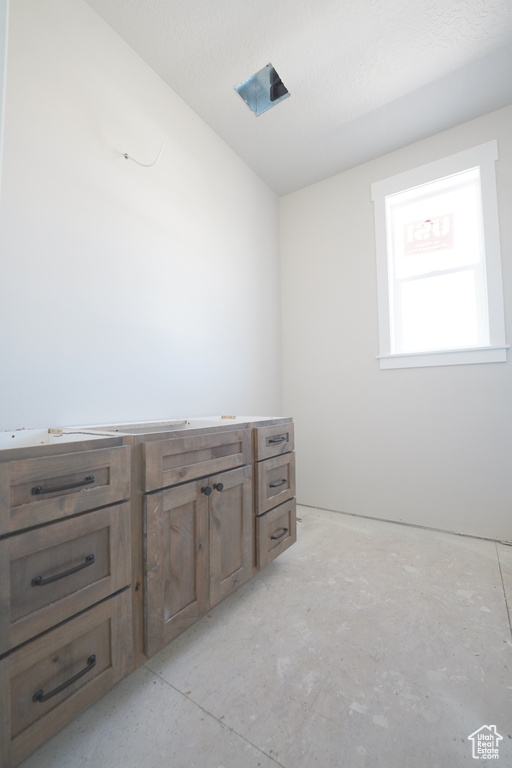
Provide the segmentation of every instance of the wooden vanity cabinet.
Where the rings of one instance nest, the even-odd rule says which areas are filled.
[[[119,437],[54,446],[43,446],[0,451],[0,684],[3,697],[2,716],[0,720],[0,768],[12,768],[127,674],[132,664],[131,613],[130,450]]]
[[[252,421],[145,434],[142,430],[66,444],[0,451],[0,685],[4,696],[0,726],[0,768],[13,768],[36,748],[138,666],[191,625],[296,541],[294,426],[290,418]]]
[[[249,464],[236,468],[230,468],[233,463],[240,463],[250,457],[250,429],[237,432],[208,434],[176,439],[179,444],[163,441],[146,445],[143,454],[150,458],[163,455],[172,456],[172,478],[194,475],[200,476],[205,468],[227,466],[227,471],[147,494],[145,498],[145,555],[144,560],[145,582],[145,602],[144,643],[146,656],[151,656],[251,577],[253,572],[252,487],[252,470]],[[145,477],[154,477],[154,470],[146,468]],[[175,448],[186,450],[186,456]],[[159,469],[157,477],[163,476]]]
[[[159,648],[197,620],[210,606],[210,562],[215,570],[217,546],[210,561],[210,516],[210,505],[205,516],[202,504],[205,499],[198,496],[194,481],[251,464],[252,454],[251,429],[228,426],[144,433],[142,426],[127,438],[132,446],[132,572],[134,669],[142,664]],[[224,585],[215,588],[214,582],[211,591],[214,600],[228,588]],[[216,530],[222,530],[224,541],[226,527],[212,523],[214,543]],[[167,535],[167,541],[158,541],[159,530]],[[208,540],[204,545],[202,537],[206,529]],[[205,580],[207,585],[206,598],[203,593]],[[226,553],[226,545],[220,551]],[[219,575],[218,581],[226,581]]]
[[[143,495],[144,553],[141,565],[144,583],[143,619],[138,619],[144,640],[144,658],[149,657],[177,636],[296,541],[294,425],[290,419],[249,423],[243,428],[217,428],[190,435],[139,436],[141,465],[140,482]]]

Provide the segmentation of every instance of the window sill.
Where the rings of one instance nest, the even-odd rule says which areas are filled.
[[[502,362],[506,362],[508,345],[486,347],[426,352],[378,355],[381,370],[401,368],[424,367]]]

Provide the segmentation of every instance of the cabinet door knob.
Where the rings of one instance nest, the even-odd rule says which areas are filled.
[[[217,482],[219,483],[214,483],[213,488],[214,486],[214,489],[220,492],[222,491],[224,487],[222,482]]]
[[[201,488],[201,493],[202,493],[207,496],[211,495],[212,491],[212,489],[210,486],[206,486]]]

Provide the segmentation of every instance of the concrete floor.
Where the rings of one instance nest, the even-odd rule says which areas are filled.
[[[271,768],[339,768],[451,768],[474,763],[469,735],[486,725],[495,725],[503,740],[499,742],[499,766],[512,766],[512,632],[505,594],[512,595],[512,546],[300,507],[299,542],[63,730],[23,763],[23,768]]]

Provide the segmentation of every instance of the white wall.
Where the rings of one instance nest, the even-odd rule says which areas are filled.
[[[512,361],[496,364],[380,371],[378,363],[378,333],[374,225],[370,183],[492,139],[497,139],[500,157],[496,165],[508,343],[512,341],[512,106],[378,159],[286,197],[281,201],[284,379],[284,410],[296,417],[298,498],[304,504],[485,536],[512,540]]]
[[[1,194],[2,156],[3,135],[5,88],[5,83],[7,56],[7,39],[8,17],[8,0],[0,0],[0,196]]]
[[[10,9],[0,241],[1,296],[0,307],[0,429],[225,413],[273,414],[281,411],[279,283],[279,202],[276,196],[82,0],[15,0]],[[154,161],[163,140],[165,144],[160,161],[153,168],[143,168],[122,157],[125,151],[145,164]]]

